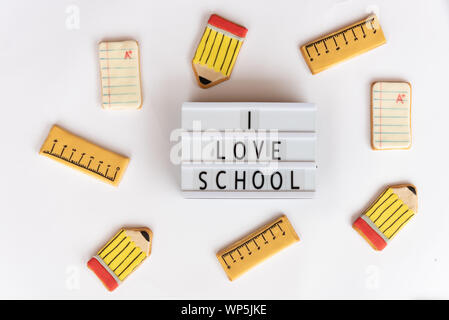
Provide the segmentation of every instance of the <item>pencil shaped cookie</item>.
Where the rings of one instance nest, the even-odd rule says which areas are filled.
[[[293,227],[285,215],[267,224],[245,237],[217,253],[217,257],[228,277],[232,281],[281,250],[300,240]]]
[[[118,185],[129,163],[129,158],[123,156],[114,152],[107,150],[69,132],[56,125],[54,125],[51,129],[45,141],[40,150],[39,154],[45,156],[89,175],[109,184],[116,186]]]
[[[110,42],[101,42],[99,45],[99,53],[102,96],[102,108],[115,110],[120,109],[140,109],[142,105],[141,85],[139,59],[139,49],[137,41],[131,40],[126,41]]]
[[[312,41],[302,46],[300,50],[313,75],[327,69],[339,63],[364,53],[386,43],[384,35],[379,23],[377,16],[373,14],[362,20]]]
[[[229,79],[239,52],[247,32],[246,28],[229,21],[217,15],[213,14],[209,19],[208,24],[204,32],[199,44],[192,62],[194,72],[200,87],[207,88]]]
[[[415,186],[411,185],[397,185],[388,187],[368,209],[354,222],[353,227],[375,250],[383,250],[387,244],[398,232],[417,212],[417,192]]]
[[[97,276],[103,283],[108,290],[112,291],[150,255],[152,243],[152,231],[148,228],[142,227],[140,228],[123,228],[93,257],[88,261],[87,265]]]
[[[400,149],[409,149],[411,145],[411,86],[408,82],[376,82],[372,85],[371,96],[371,140],[372,148],[375,150]]]

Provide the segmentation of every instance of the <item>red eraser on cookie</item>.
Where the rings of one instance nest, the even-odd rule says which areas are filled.
[[[88,261],[87,265],[97,276],[102,282],[109,291],[112,291],[118,287],[118,283],[117,282],[112,276],[94,256],[93,258],[92,258]]]
[[[378,250],[382,250],[386,247],[387,243],[376,231],[371,228],[366,221],[365,221],[360,217],[353,223],[353,228],[359,232],[368,242],[374,249]]]
[[[212,14],[208,22],[209,24],[214,26],[218,28],[231,33],[239,37],[244,38],[245,38],[248,30],[244,27],[236,24],[215,14]]]

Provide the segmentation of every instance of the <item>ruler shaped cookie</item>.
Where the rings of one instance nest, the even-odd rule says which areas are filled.
[[[45,156],[89,175],[109,184],[116,186],[118,185],[129,163],[129,158],[105,149],[94,144],[65,130],[55,124],[51,129],[45,141],[40,150],[39,154]]]
[[[378,21],[377,16],[373,14],[364,19],[325,36],[319,38],[304,45],[300,49],[302,54],[313,75],[318,73],[334,65],[373,49],[387,42]]]
[[[216,256],[231,282],[232,281],[281,250],[300,240],[293,227],[285,215],[280,217],[258,229],[254,232],[245,237],[226,248],[218,252]]]

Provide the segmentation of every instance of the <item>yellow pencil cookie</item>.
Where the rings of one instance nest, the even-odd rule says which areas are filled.
[[[91,258],[87,264],[90,269],[95,273],[109,291],[113,291],[126,278],[151,254],[152,239],[153,235],[151,229],[144,227],[139,228],[122,228],[95,256]]]
[[[207,88],[229,79],[244,39],[247,33],[247,29],[223,18],[217,15],[213,14],[210,18],[207,26],[203,34],[192,62],[194,72],[200,87]]]
[[[389,242],[417,212],[418,204],[416,187],[412,185],[395,185],[387,188],[371,206],[354,222],[353,227],[375,250],[383,250]]]

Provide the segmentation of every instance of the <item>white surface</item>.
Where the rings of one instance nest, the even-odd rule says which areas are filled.
[[[29,1],[4,2],[0,11],[0,26],[3,31],[0,63],[2,159],[0,257],[0,298],[397,298],[449,298],[449,223],[446,181],[448,177],[446,142],[449,113],[447,102],[448,59],[449,1],[420,1],[233,1]],[[315,200],[186,200],[181,197],[179,167],[170,162],[170,132],[181,125],[181,104],[186,101],[295,101],[316,103],[318,111],[318,192]],[[130,157],[130,165],[118,190],[37,154],[50,126],[55,123]],[[133,38],[140,42],[144,103],[141,111],[112,112],[101,109],[97,47],[99,40]],[[312,77],[300,53],[298,46],[316,37],[364,17],[373,8],[377,10],[388,44]],[[377,80],[405,80],[411,82],[413,90],[412,113],[413,145],[410,151],[372,151],[370,147],[370,84]],[[420,204],[419,213],[381,253],[373,251],[351,227],[353,220],[387,184],[410,181],[418,187]],[[214,11],[250,29],[230,81],[206,90],[197,87],[191,66],[191,60],[208,18]],[[303,240],[232,283],[228,281],[215,256],[215,252],[281,213],[286,213]],[[151,257],[111,295],[84,264],[122,225],[146,225],[154,231],[154,245]],[[80,9],[80,30],[66,29],[66,10],[71,4]]]

